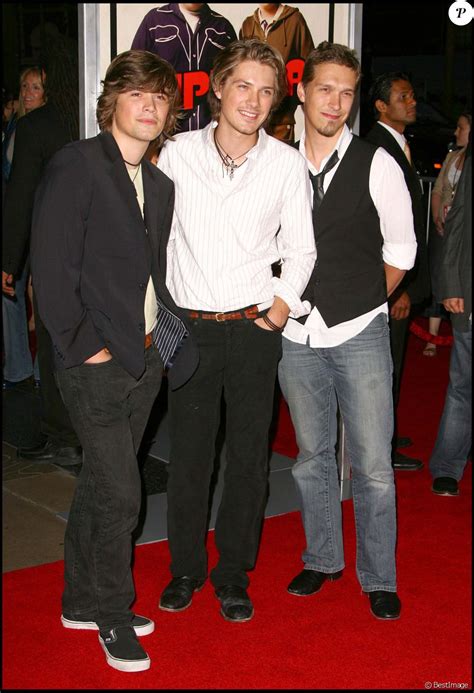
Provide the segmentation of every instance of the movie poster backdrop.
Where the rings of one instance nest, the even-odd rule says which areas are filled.
[[[257,35],[261,28],[256,27],[258,3],[209,3],[201,21],[200,41],[193,41],[192,36],[168,3],[116,3],[112,16],[109,5],[100,4],[101,23],[100,42],[100,63],[101,79],[113,55],[135,47],[150,49],[156,44],[156,52],[173,64],[177,71],[185,114],[181,129],[196,129],[204,126],[209,120],[206,95],[209,88],[209,74],[213,56],[235,37]],[[280,8],[279,25],[267,34],[267,40],[280,50],[287,64],[288,96],[272,120],[271,134],[289,142],[298,137],[302,126],[302,113],[296,95],[296,85],[301,78],[305,55],[311,47],[332,36],[332,40],[354,46],[354,34],[349,3],[291,3]]]

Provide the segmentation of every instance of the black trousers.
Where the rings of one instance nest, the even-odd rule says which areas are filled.
[[[38,361],[41,384],[40,392],[41,402],[41,420],[40,425],[41,433],[55,443],[61,446],[79,446],[79,441],[68,412],[59,392],[55,377],[56,366],[54,360],[53,345],[49,334],[41,319],[33,289],[33,299],[35,318],[35,329],[37,344]]]
[[[131,567],[132,549],[132,532],[137,526],[141,502],[141,484],[137,454],[152,406],[160,388],[162,375],[162,362],[155,347],[146,350],[146,369],[138,382],[113,359],[101,364],[85,364],[57,372],[59,386],[83,447],[84,455],[82,468],[70,510],[65,537],[65,586],[62,603],[64,615],[69,618],[96,621],[102,630],[129,623],[133,617],[131,607],[135,594]]]
[[[395,422],[394,427],[394,435],[393,440],[395,445],[398,432],[396,411],[398,404],[400,392],[400,388],[407,342],[408,329],[410,318],[405,318],[400,320],[396,320],[389,318],[390,336],[390,341],[393,364],[393,389],[394,411]]]
[[[394,371],[393,376],[393,385],[394,407],[398,405],[403,368],[407,341],[408,329],[410,317],[399,320],[389,319],[390,335],[390,341],[393,364]]]
[[[247,587],[249,582],[247,574],[255,565],[268,488],[269,429],[271,424],[277,365],[281,355],[281,334],[259,328],[251,319],[220,322],[199,319],[194,321],[194,331],[200,351],[200,364],[194,375],[183,387],[169,393],[171,456],[168,483],[168,536],[171,555],[171,574],[175,576],[207,577],[207,555],[205,546],[209,505],[209,493],[215,458],[216,438],[219,426],[222,393],[226,404],[226,465],[223,494],[216,521],[215,538],[219,554],[218,565],[211,571],[211,581],[215,587],[231,584]]]

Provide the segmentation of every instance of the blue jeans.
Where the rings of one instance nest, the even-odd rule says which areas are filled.
[[[163,366],[155,347],[150,347],[146,352],[146,370],[137,381],[113,359],[101,364],[84,364],[57,372],[58,385],[83,449],[83,463],[71,506],[65,536],[65,586],[62,602],[64,615],[69,618],[96,621],[101,630],[131,623],[133,616],[131,608],[135,593],[131,566],[132,554],[132,534],[138,523],[141,500],[141,483],[137,454],[152,406],[160,388]]]
[[[429,464],[431,474],[433,478],[442,477],[450,477],[460,481],[463,475],[464,470],[471,447],[472,437],[471,411],[472,407],[472,324],[468,332],[461,332],[453,329],[453,343],[450,362],[449,381],[442,415],[435,444]]]
[[[279,378],[282,391],[288,403],[300,452],[292,471],[299,497],[307,545],[302,557],[307,569],[328,573],[339,571],[344,567],[344,558],[339,481],[336,458],[337,424],[337,404],[340,409],[345,428],[347,453],[350,458],[357,544],[356,568],[359,581],[364,591],[396,591],[395,549],[396,545],[396,514],[394,478],[391,463],[391,441],[393,432],[392,364],[387,318],[380,313],[361,333],[339,346],[328,348],[313,348],[283,339],[283,356],[279,366]]]
[[[36,381],[40,379],[37,359],[35,359],[34,366],[29,344],[26,304],[26,290],[29,274],[29,263],[26,263],[21,276],[15,281],[16,301],[3,295],[2,300],[3,328],[4,351],[5,357],[3,368],[3,378],[14,383],[20,382],[34,375]]]

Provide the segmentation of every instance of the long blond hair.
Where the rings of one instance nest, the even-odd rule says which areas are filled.
[[[23,117],[26,113],[25,106],[22,96],[21,91],[21,86],[26,77],[31,74],[35,76],[39,79],[44,91],[43,99],[45,104],[47,100],[46,91],[46,74],[43,68],[39,66],[29,66],[23,70],[20,76],[19,85],[20,88],[19,93],[19,104],[17,112],[17,118]]]

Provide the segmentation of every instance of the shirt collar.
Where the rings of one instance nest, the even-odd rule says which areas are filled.
[[[322,160],[319,171],[313,165],[306,156],[305,145],[305,129],[302,133],[299,144],[299,150],[306,160],[310,173],[315,175],[321,171],[326,163],[332,155],[334,151],[338,152],[339,161],[342,159],[352,139],[353,135],[346,124],[343,129],[334,149]]]
[[[388,131],[394,138],[397,142],[403,151],[405,145],[407,141],[403,133],[400,133],[392,127],[385,123],[378,121],[379,125],[383,127],[388,130]]]
[[[258,16],[260,24],[261,24],[261,26],[264,19],[267,23],[267,32],[274,23],[278,20],[282,13],[285,7],[284,4],[280,4],[280,6],[275,14],[272,19],[267,19],[264,17],[260,7],[258,9]]]

